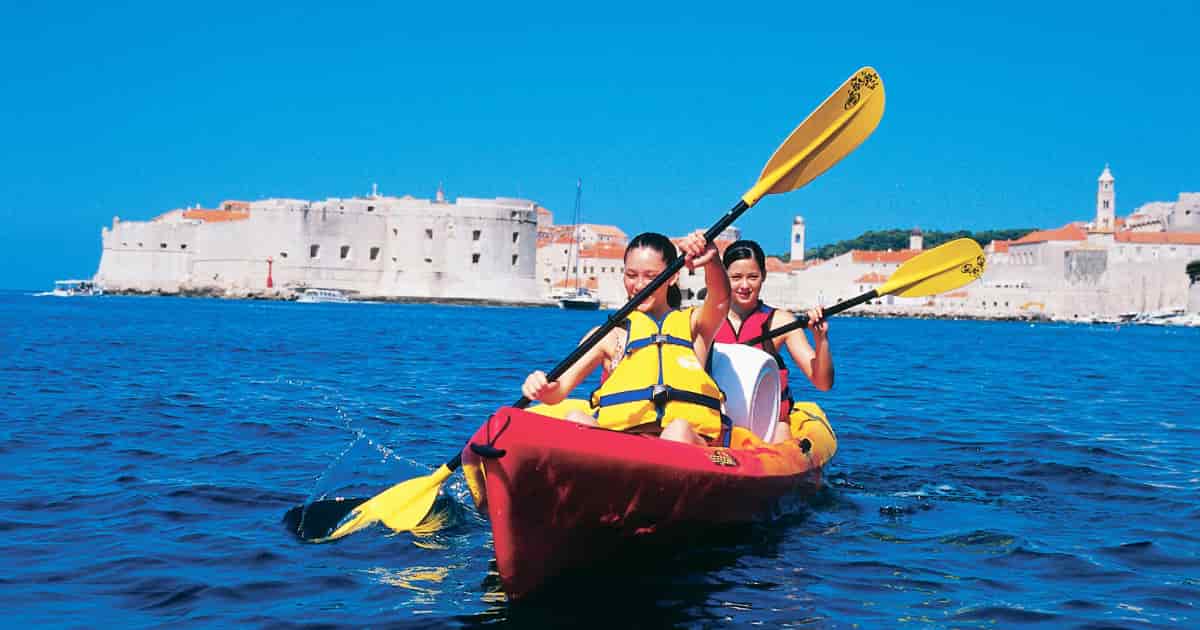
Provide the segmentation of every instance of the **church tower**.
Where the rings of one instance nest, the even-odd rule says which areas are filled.
[[[791,234],[790,259],[793,263],[804,261],[805,239],[805,224],[802,216],[797,215],[794,219]]]
[[[909,248],[911,250],[921,251],[923,248],[923,233],[919,227],[914,227],[910,233]]]
[[[1115,196],[1114,179],[1107,164],[1098,179],[1096,216],[1093,227],[1093,232],[1108,233],[1115,232]]]

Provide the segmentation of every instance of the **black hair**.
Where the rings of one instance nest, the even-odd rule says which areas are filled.
[[[652,232],[643,232],[630,241],[625,251],[625,257],[634,249],[643,247],[653,249],[661,255],[665,263],[669,266],[679,257],[678,251],[674,244],[664,235]],[[668,307],[679,308],[682,302],[682,294],[677,284],[673,284],[668,287],[667,298]]]
[[[751,240],[739,240],[731,244],[725,251],[722,260],[723,264],[727,268],[733,263],[739,260],[752,258],[756,263],[764,277],[766,276],[765,256],[763,251],[759,244]]]

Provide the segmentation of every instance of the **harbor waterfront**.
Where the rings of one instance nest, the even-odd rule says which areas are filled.
[[[369,495],[401,479],[428,472],[462,443],[496,407],[512,402],[527,370],[556,364],[604,314],[562,310],[432,305],[355,305],[115,296],[64,300],[1,292],[3,415],[4,602],[10,623],[144,627],[179,623],[201,626],[318,624],[441,627],[508,621],[529,625],[608,624],[623,626],[802,624],[827,627],[1082,625],[1188,627],[1200,622],[1200,464],[1200,403],[1188,365],[1200,349],[1200,329],[1165,327],[836,317],[830,327],[838,381],[829,393],[798,387],[797,397],[816,401],[827,411],[840,442],[821,494],[772,522],[731,532],[669,557],[597,569],[594,581],[566,584],[555,597],[514,607],[501,601],[487,528],[460,476],[445,486],[449,527],[427,538],[372,529],[327,546],[298,543],[278,521],[288,507],[323,494]],[[620,607],[594,596],[617,580],[627,588]]]

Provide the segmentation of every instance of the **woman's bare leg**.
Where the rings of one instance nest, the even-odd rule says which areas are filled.
[[[590,426],[599,426],[597,420],[592,416],[579,410],[571,410],[566,415],[564,419],[573,422]]]
[[[670,422],[660,435],[662,439],[704,446],[707,445],[707,441],[694,431],[690,423],[685,420],[680,418],[676,418]]]

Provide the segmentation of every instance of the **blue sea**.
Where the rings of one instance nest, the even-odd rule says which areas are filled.
[[[1200,329],[835,317],[830,333],[838,376],[832,392],[795,389],[825,407],[841,441],[823,490],[790,514],[616,573],[550,600],[510,606],[498,591],[487,521],[475,512],[460,475],[445,486],[450,527],[423,538],[374,528],[323,546],[298,542],[280,523],[286,509],[325,493],[368,495],[445,462],[495,407],[514,403],[526,371],[553,367],[603,315],[545,309],[419,305],[317,304],[149,297],[55,298],[0,292],[0,582],[4,624],[103,627],[373,626],[432,627],[483,625],[653,627],[674,626],[939,627],[1200,627]]]

